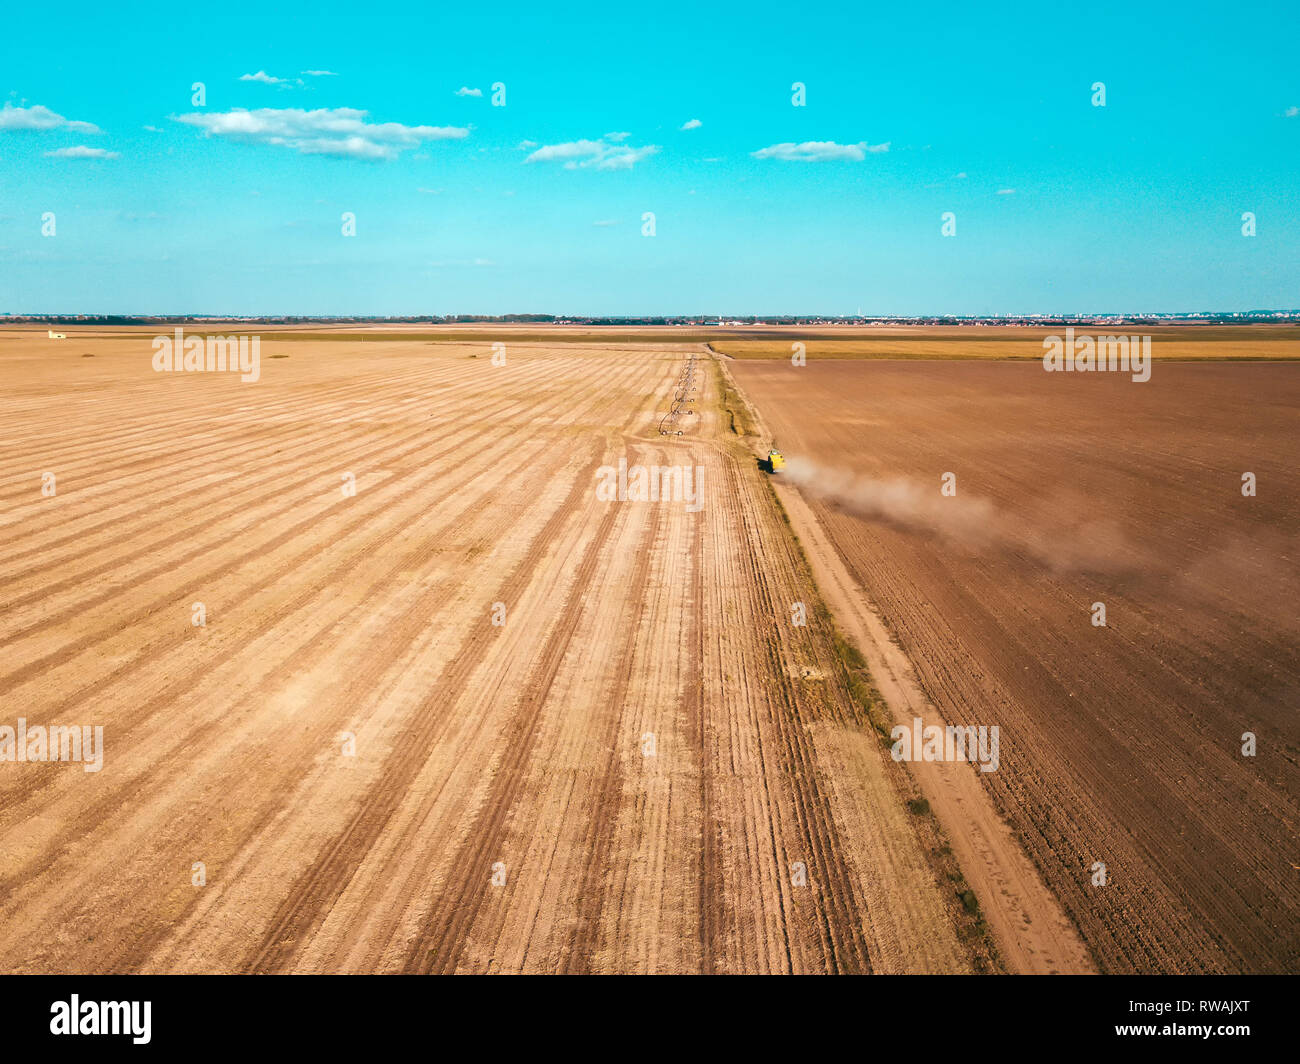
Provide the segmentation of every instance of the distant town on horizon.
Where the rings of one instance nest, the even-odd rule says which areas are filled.
[[[533,314],[475,315],[340,315],[336,316],[290,315],[154,314],[124,315],[15,314],[0,311],[0,323],[87,325],[144,325],[195,322],[237,322],[261,324],[523,324],[589,326],[685,326],[704,327],[874,325],[1064,325],[1080,323],[1097,324],[1300,324],[1300,309],[1229,312],[1139,313],[1045,313],[990,315],[742,315],[601,316]]]

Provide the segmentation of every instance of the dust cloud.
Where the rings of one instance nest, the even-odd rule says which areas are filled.
[[[956,496],[943,496],[938,478],[927,483],[908,477],[875,478],[842,468],[825,466],[800,457],[788,457],[783,475],[808,495],[820,499],[838,510],[905,530],[938,537],[948,545],[975,553],[1002,550],[1017,551],[1058,572],[1074,570],[1125,572],[1148,565],[1147,553],[1127,539],[1117,525],[1089,514],[1081,500],[1058,507],[1049,523],[1036,524],[1025,514],[1008,512],[988,498],[964,493],[959,484]]]

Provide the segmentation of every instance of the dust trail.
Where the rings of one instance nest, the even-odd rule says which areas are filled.
[[[957,496],[942,496],[938,480],[924,483],[909,477],[875,478],[841,468],[823,466],[804,458],[790,457],[783,474],[807,495],[818,497],[842,511],[904,529],[936,536],[946,543],[976,553],[999,549],[1018,551],[1055,570],[1127,571],[1147,562],[1114,524],[1100,521],[1074,507],[1063,508],[1048,526],[1034,526],[1026,515],[1005,513],[990,499],[958,491]]]

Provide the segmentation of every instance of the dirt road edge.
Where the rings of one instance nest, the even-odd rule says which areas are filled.
[[[1096,965],[1075,928],[998,811],[972,765],[914,762],[906,766],[937,820],[966,881],[970,883],[1006,970],[1014,974],[1096,973]],[[890,637],[873,603],[853,577],[812,510],[797,490],[786,484],[773,483],[774,496],[784,510],[817,587],[837,624],[861,653],[893,722],[909,726],[914,716],[943,728],[947,723],[926,697],[905,654]],[[725,360],[709,350],[725,384],[724,402],[740,407],[730,416],[763,441],[770,437],[760,414],[731,374]]]

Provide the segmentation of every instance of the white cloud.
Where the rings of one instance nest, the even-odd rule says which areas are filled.
[[[868,153],[881,153],[889,151],[889,141],[879,145],[871,145],[866,142],[842,145],[832,141],[810,141],[797,144],[789,142],[777,144],[751,152],[752,156],[759,159],[776,159],[788,161],[862,161]]]
[[[301,74],[312,77],[333,77],[338,76],[336,72],[325,70],[303,70]]]
[[[425,141],[465,138],[470,130],[460,127],[408,126],[398,123],[367,123],[367,111],[349,108],[305,110],[264,108],[253,110],[234,109],[224,113],[201,112],[171,117],[177,121],[201,128],[210,136],[219,136],[246,143],[258,143],[286,147],[307,155],[326,155],[375,160],[390,160]]]
[[[610,227],[619,224],[617,220],[599,220],[592,223],[594,227]]]
[[[619,142],[629,134],[608,134],[600,140],[585,139],[538,147],[525,159],[525,163],[559,161],[568,169],[627,170],[660,150],[657,145],[634,147]]]
[[[422,194],[439,195],[443,193],[444,189],[436,189],[420,187],[416,190]]]
[[[538,147],[538,142],[526,139],[520,142],[517,149],[526,151]]]
[[[562,160],[596,155],[603,151],[609,150],[611,146],[599,141],[582,140],[551,145],[541,146],[530,154],[526,162]]]
[[[1009,188],[1006,188],[997,190],[997,195],[1003,196],[1015,194],[1016,189]]]
[[[62,148],[44,153],[45,157],[54,158],[83,159],[115,159],[119,157],[119,153],[101,148],[95,148],[84,146],[74,146]]]
[[[702,126],[701,120],[693,118],[683,124],[680,129],[684,131],[699,128]]]
[[[967,179],[967,172],[960,172],[955,175],[956,179]]]
[[[293,85],[293,80],[272,76],[268,74],[263,70],[259,70],[257,73],[241,75],[238,80],[248,82],[257,82],[270,85],[275,85],[289,87]],[[301,80],[297,82],[301,85]]]
[[[161,129],[155,126],[151,125],[145,125],[143,128],[144,130],[155,133],[160,133],[163,131]]]
[[[483,93],[482,89],[463,86],[454,92],[456,96],[465,97],[482,97]]]
[[[1285,117],[1291,118],[1300,116],[1300,107],[1294,106],[1286,108]]]
[[[89,122],[70,120],[41,105],[35,105],[29,108],[13,105],[6,102],[0,112],[0,131],[23,130],[63,130],[82,133],[101,133],[100,128]]]

